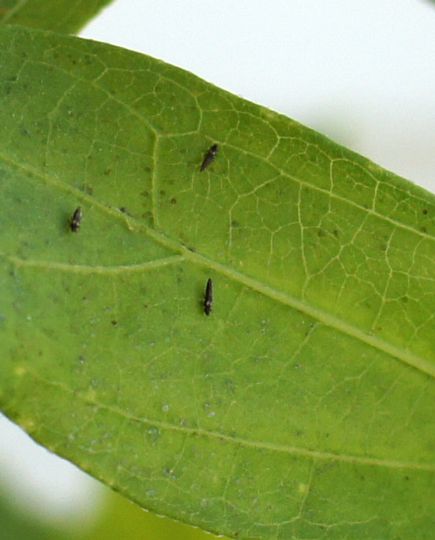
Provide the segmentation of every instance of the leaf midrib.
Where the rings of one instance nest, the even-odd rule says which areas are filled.
[[[129,421],[178,433],[194,437],[200,437],[217,440],[247,448],[300,456],[307,459],[339,462],[377,467],[383,467],[393,469],[399,469],[416,470],[435,473],[435,464],[403,461],[353,455],[314,450],[307,448],[247,439],[206,429],[183,426],[169,422],[132,415],[118,407],[101,403],[93,397],[90,397],[89,393],[73,390],[63,383],[42,378],[26,366],[20,370],[20,376],[28,375],[36,379],[37,381],[72,395],[84,403],[99,408]]]
[[[163,232],[151,228],[119,210],[106,206],[93,197],[76,188],[62,182],[27,165],[18,163],[0,154],[0,159],[17,170],[27,173],[24,177],[35,177],[62,191],[73,195],[79,199],[97,208],[104,213],[124,222],[129,230],[141,231],[158,243],[170,250],[182,255],[186,261],[211,269],[250,289],[291,308],[298,310],[322,323],[326,326],[356,339],[361,342],[393,357],[405,364],[435,379],[435,365],[429,361],[407,350],[401,349],[376,336],[371,335],[320,309],[309,305],[295,297],[274,288],[244,274],[212,260],[203,255],[192,251],[178,241],[168,237]]]

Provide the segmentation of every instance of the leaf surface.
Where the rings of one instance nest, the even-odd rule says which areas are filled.
[[[0,0],[0,23],[21,25],[34,28],[39,28],[58,32],[73,33],[78,31],[103,8],[109,4],[112,0],[6,0]]]
[[[430,538],[435,524],[435,348],[433,327],[435,308],[435,197],[287,118],[224,92],[188,73],[148,57],[98,43],[7,26],[0,31],[1,55],[0,182],[3,205],[0,217],[0,402],[3,410],[37,440],[148,509],[228,536],[265,539]],[[208,318],[202,311],[204,288],[208,277],[214,281],[214,309]],[[67,223],[78,205],[84,210],[80,231],[72,234]],[[215,161],[202,173],[199,166],[212,143],[220,146]]]

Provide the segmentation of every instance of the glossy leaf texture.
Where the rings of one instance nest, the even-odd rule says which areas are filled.
[[[1,32],[0,180],[2,203],[0,218],[1,273],[0,402],[3,410],[37,440],[148,509],[232,537],[267,539],[429,538],[435,524],[435,334],[435,197],[287,118],[225,92],[184,71],[145,56],[98,43],[5,26]],[[207,318],[203,311],[204,286],[210,277],[214,286],[213,310]],[[68,222],[79,205],[84,213],[79,232],[72,233]],[[201,173],[203,157],[214,143],[220,145],[215,160]]]
[[[37,28],[67,33],[74,33],[79,30],[102,9],[109,4],[112,0],[0,0],[0,23],[8,24],[21,25],[28,27]]]

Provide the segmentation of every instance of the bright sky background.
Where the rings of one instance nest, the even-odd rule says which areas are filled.
[[[285,114],[324,133],[389,169],[435,192],[435,3],[423,0],[148,0],[118,0],[83,31],[83,36],[143,52],[189,70],[211,82],[241,96]],[[85,476],[72,466],[34,444],[22,432],[0,417],[0,477],[17,496],[42,511],[64,515],[68,513],[81,514],[96,491]]]

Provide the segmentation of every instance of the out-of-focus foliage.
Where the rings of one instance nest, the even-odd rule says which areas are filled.
[[[95,526],[82,540],[117,540],[121,539],[136,540],[213,540],[214,536],[206,533],[201,530],[145,511],[125,498],[106,489],[106,499],[103,511]]]
[[[55,528],[44,523],[33,516],[28,515],[24,512],[19,510],[12,504],[4,491],[0,491],[0,540],[73,540],[70,536]]]
[[[199,529],[188,526],[178,522],[149,513],[107,488],[103,488],[104,492],[103,505],[96,507],[95,521],[78,522],[71,520],[61,528],[49,523],[33,511],[26,512],[11,501],[5,490],[0,491],[0,540],[118,540],[122,539],[135,540],[205,540],[214,538]]]

